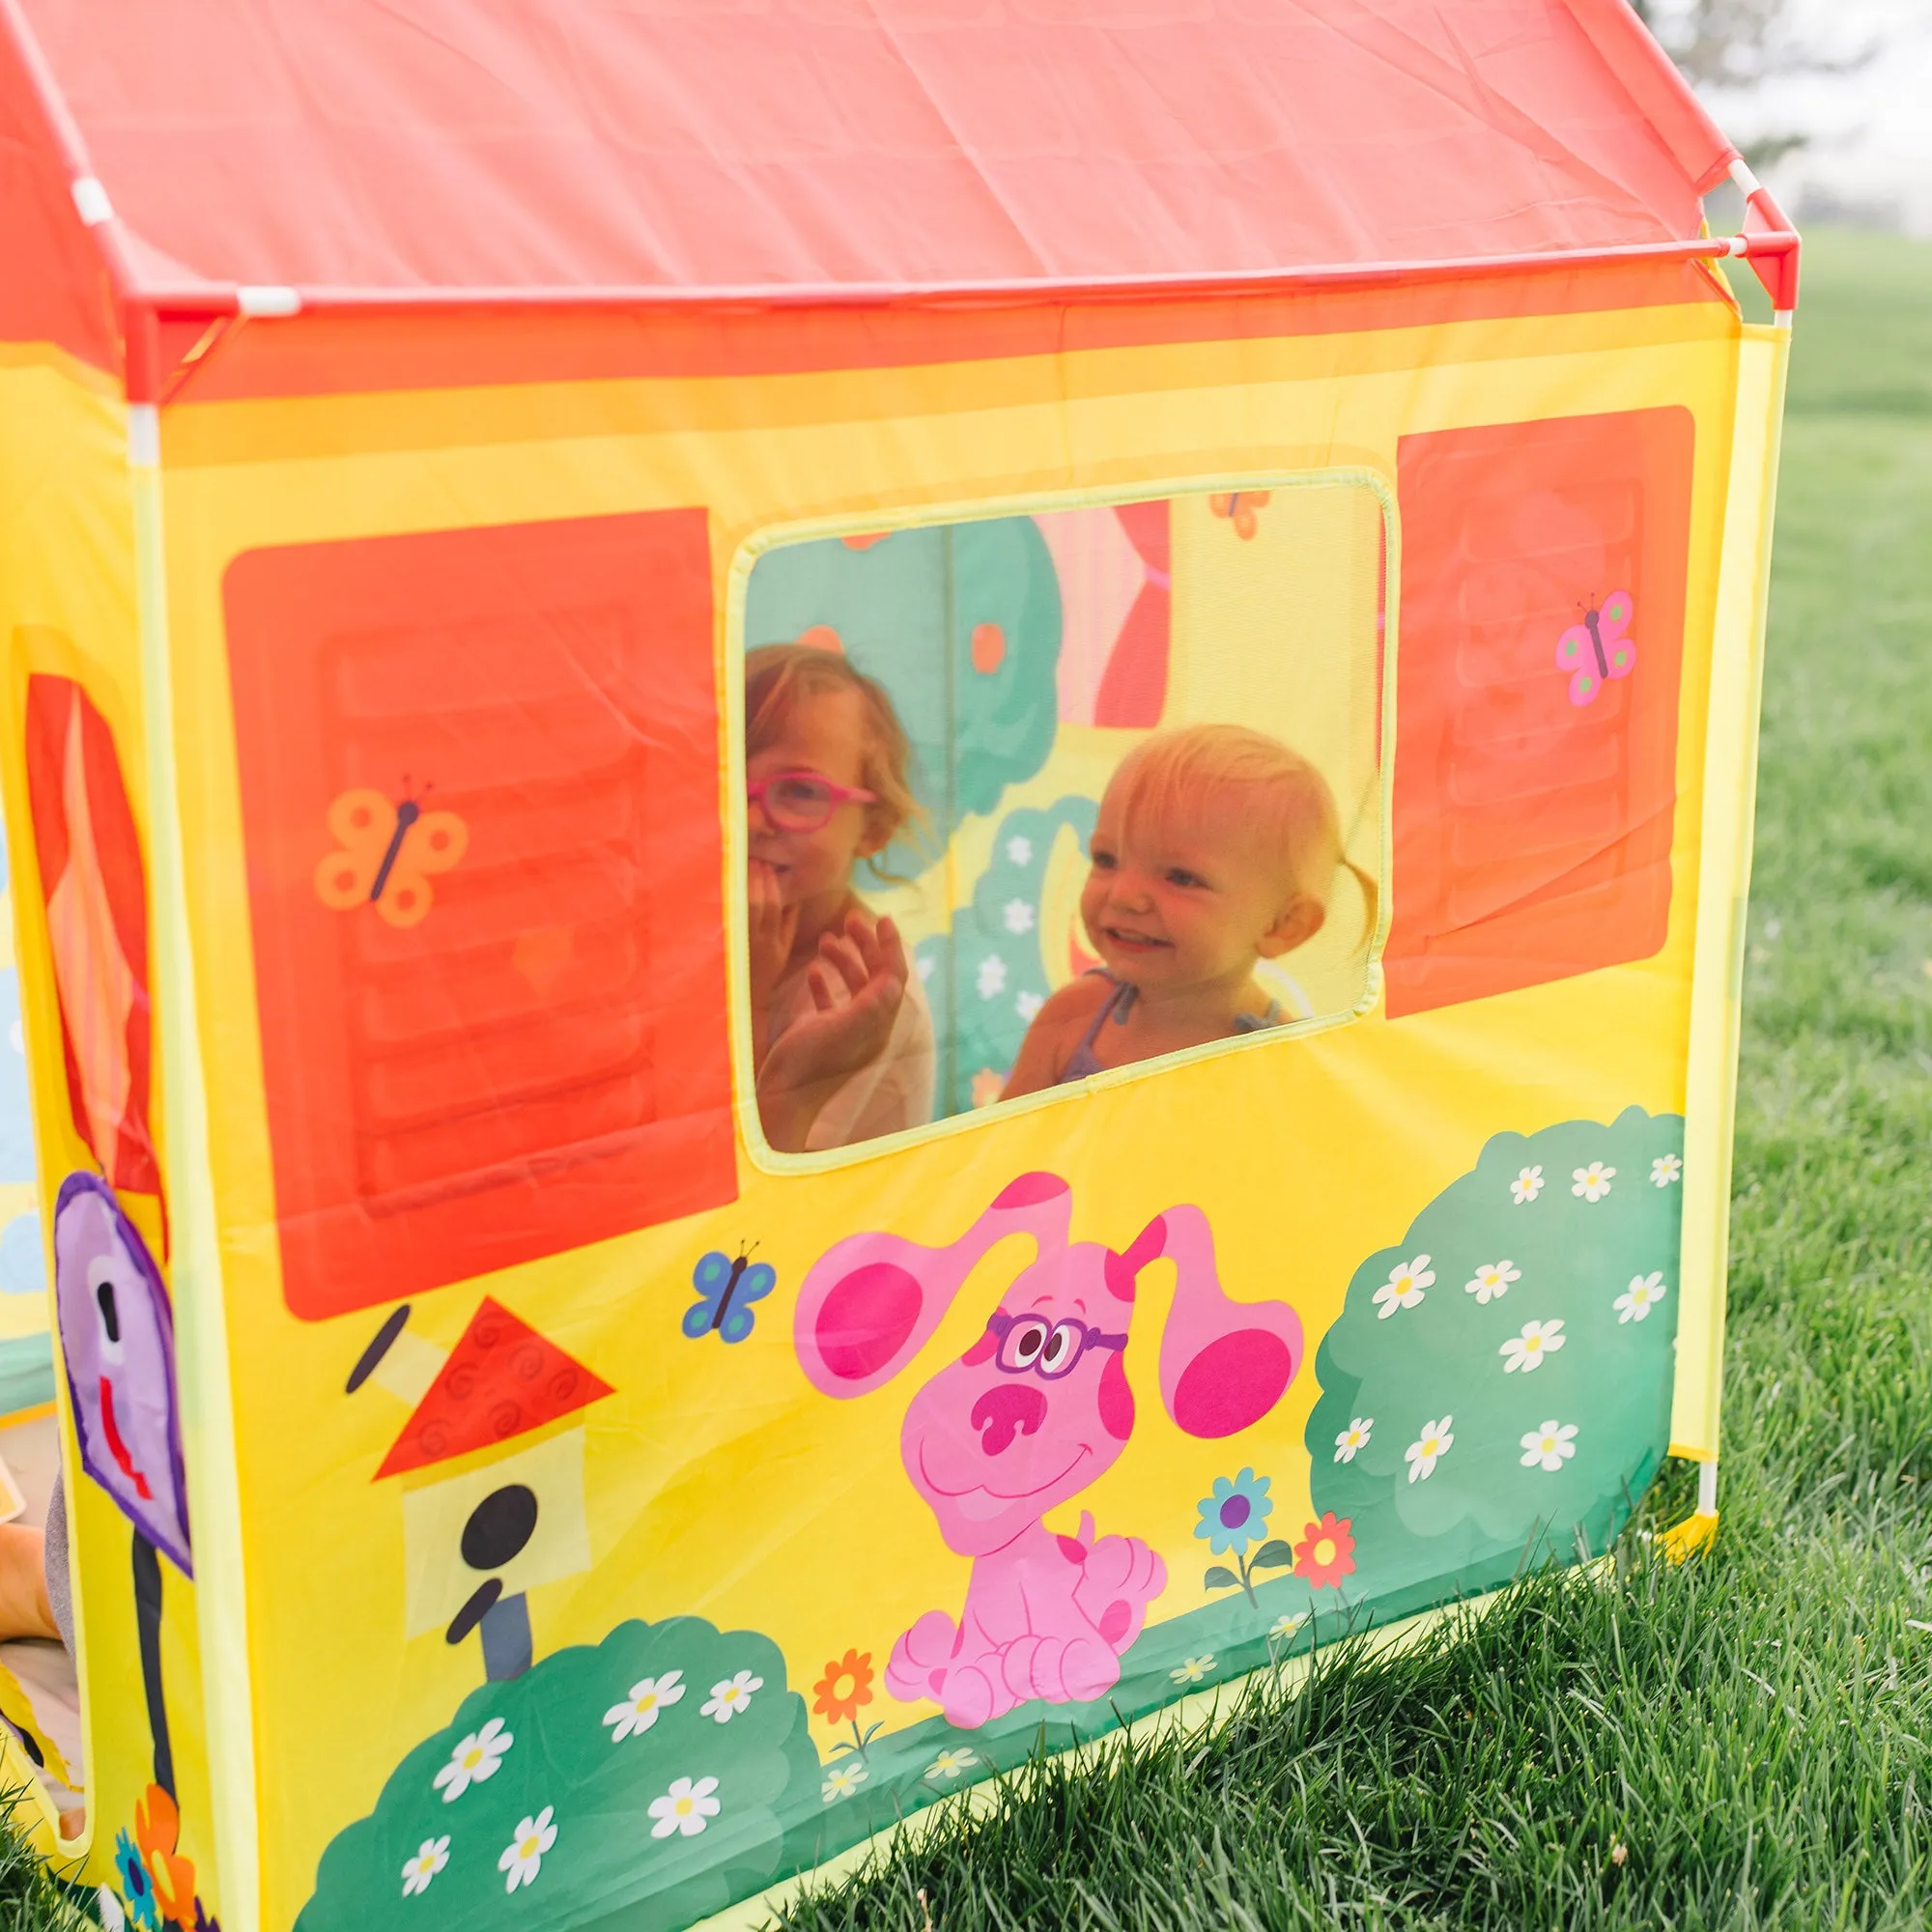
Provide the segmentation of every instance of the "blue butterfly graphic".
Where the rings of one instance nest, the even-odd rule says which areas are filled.
[[[696,1340],[715,1330],[727,1345],[741,1342],[753,1332],[755,1320],[751,1304],[767,1296],[777,1283],[776,1270],[767,1264],[749,1262],[748,1251],[741,1251],[734,1261],[716,1250],[707,1252],[696,1264],[692,1280],[699,1299],[685,1312],[681,1327],[686,1337]]]

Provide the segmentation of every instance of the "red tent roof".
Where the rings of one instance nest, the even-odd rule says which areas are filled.
[[[810,299],[945,287],[1190,282],[1322,266],[1443,262],[1682,242],[1697,235],[1699,192],[1723,176],[1734,155],[1623,0],[0,0],[0,198],[44,155],[74,178],[123,293],[232,308],[235,285],[284,285],[316,301],[497,292]]]

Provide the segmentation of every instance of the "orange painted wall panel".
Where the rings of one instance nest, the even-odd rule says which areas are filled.
[[[377,1303],[690,1213],[733,1198],[709,559],[705,513],[692,509],[254,551],[235,561],[224,585],[277,1214],[287,1300],[307,1319]]]
[[[1394,818],[1394,918],[1384,962],[1391,1017],[1487,996],[1651,955],[1662,946],[1667,928],[1693,435],[1690,413],[1675,407],[1404,437],[1399,446],[1398,482],[1404,539]],[[1578,703],[1555,656],[1559,639],[1620,589],[1632,596],[1635,666]]]

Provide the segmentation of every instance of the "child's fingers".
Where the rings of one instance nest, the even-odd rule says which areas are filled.
[[[875,930],[876,970],[882,969],[903,984],[909,977],[909,964],[902,938],[894,921],[889,917],[882,917]]]
[[[806,982],[815,1009],[822,1013],[837,1010],[837,1003],[832,993],[829,981],[825,976],[825,967],[819,962],[815,962],[807,970]]]
[[[837,970],[850,991],[855,994],[866,984],[870,975],[861,952],[851,940],[840,935],[827,933],[820,938],[820,959]]]

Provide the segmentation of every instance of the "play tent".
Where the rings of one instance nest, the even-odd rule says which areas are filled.
[[[737,1909],[1021,1760],[1164,1714],[1325,1642],[1603,1551],[1671,1453],[1716,1467],[1733,1069],[1769,531],[1797,239],[1621,0],[512,0],[313,7],[283,0],[0,0],[0,768],[55,1311],[86,1731],[87,1834],[63,1852],[104,1925],[680,1927]],[[876,677],[904,720],[923,828],[866,889],[901,919],[933,1031],[932,1119],[873,1140],[778,1151],[752,1094],[742,680],[747,650],[803,640]],[[1321,935],[1269,966],[1270,1026],[1010,1102],[999,1096],[1033,1015],[1094,964],[1077,908],[1099,800],[1128,749],[1195,723],[1245,723],[1299,750],[1329,785],[1347,856]],[[1771,290],[1775,324],[1747,325],[1717,264],[1735,255]],[[1746,192],[1743,234],[1710,237],[1700,197],[1728,180]]]

